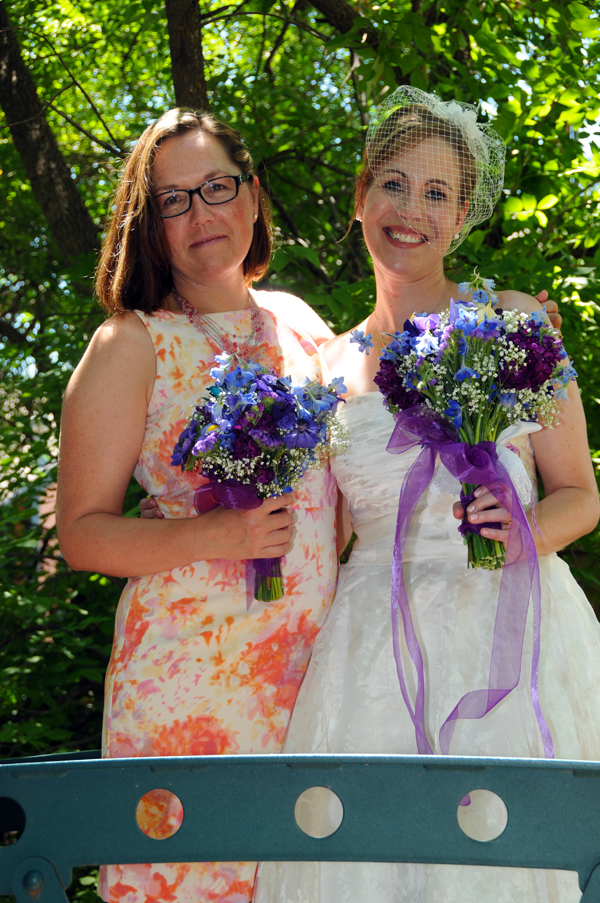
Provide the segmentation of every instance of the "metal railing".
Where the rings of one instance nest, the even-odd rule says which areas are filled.
[[[19,903],[65,903],[73,867],[98,864],[193,861],[296,860],[444,863],[565,869],[578,872],[583,903],[600,903],[600,762],[519,759],[340,755],[284,755],[109,759],[101,760],[98,752],[5,761],[0,764],[0,832],[18,840],[0,849],[0,894],[13,893]],[[508,813],[507,826],[497,838],[483,843],[464,834],[456,812],[466,795],[482,788],[502,798]],[[294,814],[298,797],[310,787],[329,787],[341,800],[344,815],[338,830],[326,837],[308,836],[298,825]],[[158,788],[172,791],[183,805],[183,822],[173,837],[157,840],[145,835],[136,822],[136,809],[143,794]]]

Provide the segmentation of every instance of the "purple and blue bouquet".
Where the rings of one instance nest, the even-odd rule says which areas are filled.
[[[325,386],[308,379],[301,385],[294,385],[288,376],[280,377],[273,371],[251,362],[239,364],[229,355],[216,356],[217,366],[210,371],[215,384],[209,386],[174,448],[171,464],[187,471],[198,472],[210,481],[196,490],[194,504],[199,514],[221,503],[227,507],[248,509],[258,507],[263,499],[294,491],[308,468],[325,466],[330,456],[344,450],[346,442],[345,431],[335,414],[345,388],[340,378]],[[255,573],[254,598],[261,601],[275,601],[283,596],[284,591],[279,559],[256,559],[252,562]]]
[[[375,378],[389,411],[395,414],[410,411],[432,422],[445,423],[460,441],[469,447],[471,458],[481,452],[492,453],[492,446],[502,431],[518,421],[542,421],[546,427],[557,425],[558,399],[566,398],[567,384],[578,375],[570,364],[557,331],[547,324],[542,313],[524,313],[494,309],[493,281],[476,276],[473,282],[460,284],[459,291],[472,291],[473,301],[451,301],[449,310],[439,314],[413,316],[382,351],[379,370]],[[480,535],[481,526],[470,525],[465,518],[459,528],[468,545],[470,566],[494,569],[502,566],[505,559],[505,546]],[[465,509],[472,500],[476,484],[463,481],[462,501]],[[352,339],[368,352],[373,343],[370,337],[357,330]]]

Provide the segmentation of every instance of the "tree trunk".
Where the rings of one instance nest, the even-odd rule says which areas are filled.
[[[198,110],[209,110],[209,105],[204,70],[204,61],[202,43],[201,15],[198,0],[165,0],[165,5],[168,25],[172,75],[177,105],[189,107]]]
[[[64,260],[69,261],[80,254],[95,252],[100,244],[99,232],[87,210],[46,118],[32,78],[22,58],[14,30],[10,23],[3,0],[0,0],[0,105],[4,112],[16,148],[36,198],[47,221],[52,235]]]

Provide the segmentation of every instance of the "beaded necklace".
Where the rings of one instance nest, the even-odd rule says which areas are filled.
[[[231,335],[220,328],[208,315],[202,314],[185,299],[173,290],[172,295],[188,318],[191,324],[204,334],[209,341],[221,352],[225,352],[235,358],[238,363],[250,361],[252,354],[258,346],[262,338],[264,326],[260,308],[249,293],[249,306],[251,313],[251,333],[245,336]]]

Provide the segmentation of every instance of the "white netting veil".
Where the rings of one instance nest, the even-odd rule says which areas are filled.
[[[438,96],[410,86],[402,86],[383,101],[372,116],[366,140],[366,161],[375,181],[391,201],[399,218],[398,226],[390,225],[390,237],[407,246],[426,242],[443,256],[458,247],[473,227],[489,218],[502,190],[504,171],[505,147],[499,135],[488,125],[477,122],[477,108],[470,104],[454,101],[444,102]]]

